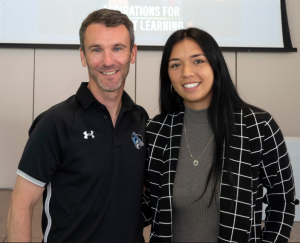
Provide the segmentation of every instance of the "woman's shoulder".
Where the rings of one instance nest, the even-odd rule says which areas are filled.
[[[234,107],[234,115],[237,116],[242,116],[245,123],[261,123],[268,122],[272,117],[270,113],[260,108],[252,106],[253,107]],[[250,124],[245,124],[248,125],[252,125]]]
[[[155,130],[160,129],[163,127],[169,127],[180,124],[182,123],[184,114],[184,108],[183,108],[180,106],[179,108],[172,112],[167,114],[159,114],[155,116],[147,121],[146,129],[149,130]]]
[[[270,113],[266,111],[259,108],[253,107],[243,107],[234,110],[235,121],[235,125],[238,126],[244,126],[248,135],[249,139],[254,141],[256,143],[257,140],[254,138],[263,137],[269,137],[276,133],[281,136],[280,128],[279,127],[275,120]]]
[[[242,122],[239,124],[243,124],[247,129],[249,134],[249,136],[254,136],[258,131],[261,136],[268,135],[270,135],[271,133],[280,131],[280,127],[279,126],[272,115],[267,111],[259,108],[253,107],[244,107],[237,110],[236,109],[235,117],[237,118],[236,114],[237,115],[241,117],[242,117]],[[236,121],[240,121],[238,120],[236,119]]]
[[[160,114],[158,115],[157,115],[147,121],[146,129],[151,131],[155,131],[160,129],[163,125],[165,125],[167,119],[170,114]]]
[[[146,135],[148,143],[153,144],[159,137],[159,140],[164,139],[168,134],[170,132],[166,123],[167,117],[170,115],[168,114],[159,114],[148,120],[146,126]]]

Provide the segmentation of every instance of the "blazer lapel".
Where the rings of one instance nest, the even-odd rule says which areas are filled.
[[[219,242],[248,242],[248,235],[249,235],[252,212],[251,213],[252,192],[251,157],[249,139],[247,133],[247,128],[245,124],[243,124],[243,115],[241,111],[240,113],[235,114],[236,124],[234,134],[236,136],[231,136],[229,147],[229,161],[223,160],[223,164],[220,194],[220,215],[219,238]],[[235,195],[232,201],[231,198],[228,176],[228,164],[230,162],[234,178],[234,189]]]
[[[164,242],[170,242],[172,237],[172,203],[173,187],[175,176],[176,169],[179,153],[181,137],[183,125],[184,110],[184,106],[181,106],[178,112],[174,112],[171,116],[170,114],[167,121],[170,137],[170,139],[166,139],[167,142],[163,156],[162,170],[163,174],[161,177],[161,195],[162,195],[160,203],[160,213],[159,218],[160,222],[160,226],[159,226],[162,231],[168,237],[164,238]]]

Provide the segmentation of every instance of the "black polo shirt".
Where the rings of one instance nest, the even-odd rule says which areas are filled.
[[[22,156],[17,174],[38,185],[46,188],[43,195],[44,207],[42,218],[42,227],[45,242],[135,242],[144,241],[143,234],[142,197],[144,170],[144,164],[146,155],[145,134],[145,126],[148,116],[145,110],[134,103],[124,90],[122,98],[122,106],[114,129],[108,110],[105,106],[97,101],[87,87],[87,83],[82,83],[76,95],[59,104],[54,106],[37,117],[30,128],[28,141]]]

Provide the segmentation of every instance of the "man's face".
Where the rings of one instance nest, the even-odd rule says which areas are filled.
[[[81,48],[80,51],[82,65],[88,67],[89,75],[89,80],[95,82],[100,90],[108,92],[112,92],[117,90],[121,87],[124,87],[124,83],[129,71],[130,63],[135,63],[137,48],[135,44],[132,50],[130,50],[130,36],[126,27],[122,25],[115,27],[107,27],[101,24],[92,24],[87,27],[84,38],[85,55]]]

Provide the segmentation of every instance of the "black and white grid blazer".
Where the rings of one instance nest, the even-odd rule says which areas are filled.
[[[278,126],[268,112],[255,112],[248,108],[236,110],[234,114],[235,120],[235,134],[232,134],[231,141],[229,145],[230,163],[232,163],[232,171],[235,178],[235,192],[236,198],[232,201],[229,194],[227,163],[223,160],[220,188],[220,205],[219,242],[288,242],[295,213],[295,206],[298,202],[295,197],[295,189],[292,169],[283,136]],[[148,155],[146,174],[146,191],[144,197],[144,215],[152,227],[150,237],[150,242],[170,242],[172,238],[172,193],[178,158],[183,125],[184,109],[183,104],[178,111],[167,115],[159,115],[150,120],[147,125]],[[262,202],[268,204],[266,211],[265,226],[261,231],[262,211]],[[263,197],[263,187],[267,188],[267,193]]]

